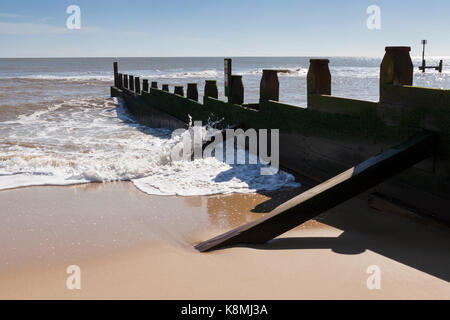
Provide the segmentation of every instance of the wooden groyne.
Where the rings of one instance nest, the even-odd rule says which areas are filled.
[[[279,86],[277,70],[264,70],[261,81],[260,100],[254,104],[243,104],[244,88],[242,77],[228,72],[227,91],[228,101],[219,101],[217,84],[213,79],[205,82],[203,102],[198,102],[198,85],[176,86],[171,93],[167,84],[159,85],[144,78],[142,88],[136,77],[122,74],[115,68],[115,81],[110,95],[123,98],[129,111],[140,121],[151,126],[174,128],[186,127],[191,116],[193,121],[200,120],[204,122],[217,121],[217,128],[221,129],[231,125],[238,125],[246,129],[280,129],[280,163],[282,167],[313,182],[313,187],[331,179],[375,156],[419,134],[432,134],[436,139],[436,147],[432,154],[424,153],[423,162],[419,155],[405,168],[399,169],[383,180],[362,190],[365,196],[375,193],[415,213],[421,214],[443,223],[450,224],[448,209],[450,205],[450,90],[415,87],[413,83],[413,66],[408,47],[387,47],[380,69],[380,93],[379,102],[375,102],[332,96],[331,76],[328,59],[311,59],[307,79],[307,87],[303,90],[307,95],[307,107],[301,107],[279,102]]]

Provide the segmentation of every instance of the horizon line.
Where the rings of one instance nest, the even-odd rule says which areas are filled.
[[[220,56],[216,55],[206,56],[51,56],[29,57],[12,57],[8,56],[2,57],[0,55],[0,59],[111,59],[134,58],[362,58],[379,59],[383,58],[384,54],[379,56],[359,55],[352,56],[350,55],[300,55],[284,55],[286,56],[278,55],[240,55]],[[425,58],[432,59],[450,59],[450,55],[430,55]],[[422,55],[411,55],[412,59],[422,58]]]
[[[115,58],[119,59],[122,58],[325,58],[329,57],[348,58],[379,58],[380,56],[368,56],[363,55],[359,56],[341,55],[284,55],[286,56],[280,55],[231,55],[227,56],[221,55],[213,55],[209,56],[52,56],[30,57],[13,57],[9,56],[1,57],[0,55],[0,59],[65,59],[88,58],[92,58],[97,59],[102,58],[106,59]]]

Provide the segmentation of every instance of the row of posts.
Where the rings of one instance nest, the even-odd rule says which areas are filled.
[[[386,47],[386,52],[380,67],[380,102],[384,103],[384,95],[389,85],[412,85],[413,81],[413,71],[414,69],[410,54],[411,47]],[[328,59],[311,59],[309,69],[307,75],[307,86],[308,106],[311,106],[311,96],[316,94],[323,95],[331,95],[331,76]],[[225,59],[225,95],[228,96],[228,102],[242,105],[244,101],[244,88],[241,75],[233,75],[231,68],[231,59]],[[260,85],[260,100],[266,100],[279,101],[279,89],[278,70],[263,70],[263,73]],[[118,72],[118,63],[114,62],[114,80],[116,88],[123,88],[141,94],[140,78],[132,75],[122,74]],[[216,80],[206,80],[204,91],[205,96],[218,99],[218,89]],[[198,101],[198,92],[197,83],[189,83],[187,87],[186,98]],[[185,95],[183,86],[175,86],[173,93],[181,96]],[[142,91],[149,92],[149,80],[143,79]],[[162,84],[162,91],[169,92],[169,84]],[[151,88],[158,89],[158,82],[151,82]]]
[[[114,61],[114,81],[115,87],[123,89],[127,89],[138,94],[142,93],[141,92],[141,83],[140,78],[135,76],[126,74],[122,74],[118,72],[118,63]],[[218,89],[216,80],[206,80],[204,91],[204,95],[208,97],[214,98],[218,99]],[[187,87],[186,96],[188,98],[197,102],[199,98],[197,83],[189,83]],[[150,88],[159,89],[158,82],[152,81],[149,87],[149,79],[142,79],[142,91],[149,92]],[[173,93],[184,97],[185,95],[183,86],[177,84],[174,88]],[[161,88],[162,92],[163,91],[169,92],[169,84],[163,84]]]

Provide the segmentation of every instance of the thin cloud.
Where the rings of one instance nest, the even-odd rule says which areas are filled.
[[[39,23],[43,23],[53,20],[53,18],[49,17],[42,17],[44,18],[40,18],[36,21]]]
[[[147,36],[151,34],[148,32],[142,31],[144,32],[138,31],[134,32],[121,32],[121,34],[125,36],[136,37]]]
[[[69,30],[61,27],[53,26],[47,24],[31,23],[10,23],[0,22],[0,34],[7,35],[24,35],[47,34],[63,34],[68,32]]]
[[[5,13],[0,13],[0,17],[3,18],[28,18],[28,16],[21,15],[17,14]]]
[[[42,23],[12,23],[0,22],[0,35],[43,35],[47,34],[54,35],[65,34],[69,34],[78,32],[87,33],[93,33],[100,32],[101,29],[94,27],[83,27],[79,30],[70,30],[65,27],[56,26]]]
[[[53,20],[53,18],[49,17],[38,17],[22,15],[18,14],[8,13],[0,13],[0,18],[20,19],[35,20],[35,22],[40,23],[45,23],[51,20]]]

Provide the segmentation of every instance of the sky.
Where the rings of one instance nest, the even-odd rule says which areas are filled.
[[[431,56],[450,56],[449,26],[450,0],[444,0],[338,0],[131,0],[127,1],[107,0],[48,0],[32,1],[0,1],[0,57],[101,57],[230,56],[356,56],[382,57],[385,45],[412,46],[412,56],[421,56],[421,39],[428,39],[427,53]],[[66,26],[66,21],[70,15],[65,11],[72,4],[81,8],[81,30],[69,30]],[[381,30],[370,30],[367,26],[367,9],[371,4],[380,7]]]

